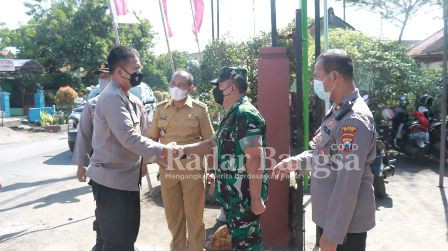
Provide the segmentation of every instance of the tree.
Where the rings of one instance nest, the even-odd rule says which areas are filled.
[[[107,0],[32,0],[25,3],[29,10],[27,14],[32,17],[29,22],[15,30],[7,32],[0,28],[0,35],[3,39],[0,43],[1,48],[8,46],[14,46],[19,50],[18,57],[25,58],[32,58],[42,64],[46,70],[46,75],[77,72],[81,69],[87,73],[85,81],[90,82],[94,79],[93,72],[100,64],[105,62],[109,49],[114,46],[114,35],[112,30],[111,19],[108,10]],[[148,61],[152,55],[151,49],[153,45],[154,33],[148,20],[139,20],[138,24],[121,24],[119,28],[121,43],[133,47],[139,51],[142,63]],[[50,87],[57,89],[62,85],[71,85],[79,88],[79,80],[73,82],[57,84],[53,83],[41,82],[46,88]]]
[[[399,42],[401,42],[404,31],[409,20],[419,11],[424,7],[433,5],[434,4],[441,4],[442,0],[345,0],[348,4],[362,7],[366,7],[378,13],[383,17],[388,20],[392,23],[400,27],[400,33],[398,39]]]
[[[412,57],[408,56],[406,49],[402,47],[399,43],[390,41],[382,41],[378,39],[367,36],[359,32],[339,29],[330,30],[329,38],[330,44],[330,48],[337,48],[345,50],[353,58],[355,73],[354,71],[355,85],[362,91],[369,92],[369,98],[375,105],[371,107],[375,115],[378,117],[383,107],[398,107],[399,96],[406,95],[410,101],[409,110],[414,110],[416,101],[421,94],[428,93],[434,96],[440,91],[436,77],[437,73],[422,70]]]

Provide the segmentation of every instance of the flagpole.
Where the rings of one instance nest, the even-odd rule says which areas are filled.
[[[219,5],[220,7],[219,1],[221,0],[217,0],[217,37],[219,40],[220,34],[220,10]]]
[[[212,40],[215,40],[214,22],[214,3],[213,5],[214,0],[211,0],[211,11],[212,27]]]
[[[164,30],[165,37],[168,50],[168,52],[170,59],[173,73],[175,72],[175,68],[173,58],[171,52],[169,41],[167,34],[166,28],[165,21],[162,8],[161,1],[162,0],[158,0],[159,4],[160,13],[161,13],[162,22]]]
[[[115,17],[113,13],[111,0],[107,0],[110,13],[112,20],[112,24],[115,36],[115,45],[119,45],[120,43],[118,28],[118,25],[115,19]]]
[[[191,0],[190,0],[190,4],[191,10],[193,21],[193,25],[195,33],[196,40],[198,48],[199,54],[199,59],[201,62],[202,57],[201,52],[199,40],[199,36],[195,22],[195,14],[193,10],[193,5]]]

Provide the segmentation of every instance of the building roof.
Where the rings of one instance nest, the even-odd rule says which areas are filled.
[[[15,71],[26,72],[42,72],[44,71],[44,67],[37,62],[33,60],[29,59],[14,59],[14,61]]]
[[[334,14],[334,10],[330,7],[328,10],[328,20],[329,28],[341,28],[346,29],[355,30],[355,28]],[[315,34],[315,22],[309,26],[308,30],[312,37],[314,38]],[[321,34],[323,34],[324,21],[324,17],[320,17],[320,22]]]
[[[409,50],[408,55],[413,56],[411,57],[418,58],[436,56],[441,56],[443,53],[442,48],[443,50],[443,28],[438,31],[432,35],[416,44]]]
[[[401,40],[401,42],[398,42],[405,47],[410,49],[411,48],[415,46],[415,45],[421,41],[422,40]]]

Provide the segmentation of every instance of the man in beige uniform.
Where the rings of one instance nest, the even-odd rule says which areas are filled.
[[[172,235],[171,250],[191,250],[195,251],[204,249],[205,239],[205,228],[203,220],[203,216],[205,201],[205,174],[204,161],[193,158],[183,158],[167,166],[163,165],[160,169],[162,195],[168,227]],[[182,70],[174,73],[170,85],[170,91],[171,99],[158,105],[151,125],[149,134],[151,138],[164,144],[175,142],[180,145],[195,143],[210,138],[214,132],[208,114],[206,105],[192,98],[188,95],[194,88],[191,74]],[[187,242],[187,228],[188,230],[188,245]]]

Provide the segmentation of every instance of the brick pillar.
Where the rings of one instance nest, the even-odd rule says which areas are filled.
[[[280,154],[290,154],[290,109],[289,86],[290,78],[289,67],[290,67],[285,48],[261,48],[258,64],[258,107],[266,121],[267,125],[267,146],[275,149],[275,154],[273,158],[278,162]],[[269,190],[267,208],[266,212],[262,216],[261,221],[264,238],[264,244],[268,247],[287,247],[289,243],[289,229],[288,225],[289,219],[289,181],[283,181],[281,182],[269,179]],[[272,169],[272,161],[268,161],[267,165],[269,169]],[[272,153],[268,151],[267,155],[272,157]]]

